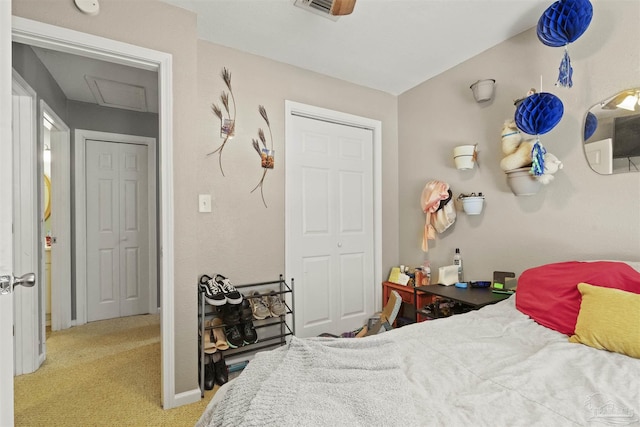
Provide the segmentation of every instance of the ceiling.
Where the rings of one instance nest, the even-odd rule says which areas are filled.
[[[194,12],[198,15],[198,34],[201,39],[279,61],[392,94],[398,95],[515,35],[536,25],[541,13],[553,2],[537,0],[357,0],[353,13],[334,21],[294,6],[294,0],[162,0]],[[479,78],[489,78],[492,76],[473,76]]]
[[[395,95],[400,94],[511,37],[536,25],[538,18],[551,2],[538,0],[357,0],[353,13],[335,21],[294,6],[294,0],[161,0],[197,13],[199,38]],[[33,47],[36,54],[57,82],[68,99],[137,111],[158,113],[158,73],[60,52]],[[475,76],[472,78],[488,78],[492,76]]]
[[[158,113],[158,79],[157,72],[134,68],[114,63],[102,61],[62,52],[49,50],[32,46],[34,52],[49,72],[69,100],[77,101],[101,105],[106,107],[117,108],[141,112]]]

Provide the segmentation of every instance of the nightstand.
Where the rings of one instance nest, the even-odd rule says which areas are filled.
[[[493,304],[506,299],[512,295],[495,293],[489,288],[475,288],[471,287],[465,288],[460,288],[452,286],[437,285],[430,285],[417,287],[413,288],[416,295],[414,299],[417,303],[414,308],[416,313],[415,319],[418,321],[420,316],[428,317],[428,313],[423,310],[424,305],[420,303],[418,295],[425,294],[434,297],[445,298],[461,304],[470,310],[475,310],[490,304]]]

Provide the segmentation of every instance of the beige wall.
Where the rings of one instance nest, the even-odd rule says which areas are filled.
[[[284,99],[291,100],[371,118],[382,121],[383,169],[383,271],[398,262],[397,155],[397,97],[293,67],[197,40],[195,15],[161,2],[140,0],[135,1],[101,0],[100,15],[92,17],[81,14],[70,0],[13,0],[13,14],[19,16],[173,54],[175,257],[175,305],[176,393],[185,392],[197,388],[197,324],[196,285],[199,275],[206,272],[219,272],[232,278],[236,283],[275,278],[284,271]],[[222,157],[227,177],[221,177],[216,158],[205,156],[220,143],[217,117],[211,113],[210,104],[217,101],[224,86],[219,76],[222,67],[230,68],[238,108],[236,137],[226,146]],[[272,125],[276,155],[276,168],[268,173],[265,185],[265,195],[269,208],[264,208],[258,194],[248,194],[260,177],[256,154],[251,146],[251,138],[257,137],[257,129],[264,126],[257,112],[258,104],[266,106]],[[198,194],[213,194],[213,214],[198,213]]]
[[[435,179],[448,181],[456,198],[460,193],[483,192],[486,197],[485,211],[479,216],[469,216],[459,211],[455,224],[431,243],[427,256],[436,267],[450,264],[456,246],[461,248],[467,280],[491,279],[494,269],[521,272],[526,268],[548,262],[578,259],[640,259],[640,173],[602,177],[591,171],[586,162],[581,145],[584,114],[592,105],[624,88],[640,85],[640,62],[637,38],[631,36],[640,16],[640,1],[594,1],[594,16],[588,32],[568,47],[574,69],[572,89],[554,87],[563,49],[546,47],[539,42],[533,28],[402,94],[398,102],[399,133],[400,260],[405,264],[412,265],[422,262],[421,235],[424,219],[419,203],[421,190],[427,181]],[[564,162],[564,168],[555,175],[556,179],[535,196],[517,197],[511,193],[499,165],[502,155],[500,148],[501,124],[515,113],[513,101],[525,95],[530,87],[539,88],[542,75],[543,90],[555,94],[563,101],[565,110],[562,121],[549,133],[541,136],[541,143]],[[479,167],[471,171],[458,171],[453,167],[452,148],[457,145],[479,143]],[[496,98],[487,105],[476,104],[469,86],[482,77],[497,79]]]
[[[237,283],[277,278],[284,270],[284,175],[285,99],[375,119],[382,122],[383,167],[384,271],[397,262],[397,211],[396,207],[397,169],[397,154],[396,97],[260,57],[206,42],[201,40],[198,44],[198,69],[197,142],[194,146],[193,189],[192,209],[189,220],[195,223],[193,241],[197,249],[192,260],[201,272],[218,272],[236,279]],[[226,177],[221,175],[217,154],[207,157],[203,154],[214,151],[222,141],[219,135],[220,120],[211,112],[211,103],[221,104],[218,96],[225,87],[220,75],[223,66],[231,71],[232,85],[238,109],[237,113],[236,136],[227,143],[223,151],[222,162]],[[262,175],[259,158],[251,145],[252,138],[258,138],[258,128],[262,128],[269,138],[267,127],[258,112],[258,105],[264,105],[270,120],[276,153],[275,168],[267,173],[264,186],[265,198],[268,208],[264,207],[258,190],[250,194]],[[199,214],[194,206],[198,193],[213,194],[213,214]]]

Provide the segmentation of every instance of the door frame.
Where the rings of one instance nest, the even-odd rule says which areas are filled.
[[[290,148],[294,142],[292,116],[300,116],[337,124],[359,127],[371,130],[373,139],[373,168],[374,242],[373,254],[374,274],[374,307],[381,307],[382,303],[382,176],[382,125],[381,121],[351,114],[332,110],[288,100],[285,100],[285,167],[289,164]],[[285,277],[291,277],[291,267],[294,254],[289,253],[291,235],[286,213],[292,196],[291,191],[292,186],[290,182],[291,174],[287,174],[285,169]]]
[[[55,161],[56,174],[52,174],[52,188],[63,189],[62,191],[52,191],[51,205],[59,212],[66,212],[65,216],[53,214],[52,219],[52,227],[59,242],[52,244],[51,305],[51,329],[55,331],[69,328],[73,325],[71,300],[72,296],[71,283],[72,278],[71,263],[72,256],[71,243],[71,184],[70,180],[71,162],[71,146],[70,129],[66,124],[44,100],[40,100],[40,108],[38,116],[39,140],[38,146],[43,148],[44,128],[42,119],[44,112],[53,119],[56,129],[51,131],[51,148],[52,157]],[[45,305],[45,294],[43,291],[42,298],[43,314]],[[42,257],[41,271],[44,271],[44,253]],[[41,232],[40,241],[44,241],[44,231]],[[55,244],[56,250],[52,249]]]
[[[117,63],[158,72],[159,84],[159,102],[160,184],[159,222],[161,265],[160,272],[161,294],[161,398],[164,409],[169,409],[180,405],[197,401],[200,397],[199,393],[182,393],[176,397],[175,388],[175,337],[174,268],[173,149],[172,54],[150,49],[28,19],[14,16],[12,20],[12,34],[13,40],[21,43]],[[2,50],[11,62],[10,39],[8,49]],[[6,253],[0,252],[0,262]]]
[[[76,325],[87,323],[88,316],[87,297],[88,270],[87,272],[86,204],[86,140],[98,140],[116,143],[130,143],[148,146],[148,200],[149,214],[148,234],[149,256],[149,296],[148,307],[149,313],[157,314],[157,236],[156,219],[157,215],[156,192],[156,142],[155,138],[104,132],[76,129],[74,134],[75,206],[75,236],[76,248],[75,252],[76,262]]]

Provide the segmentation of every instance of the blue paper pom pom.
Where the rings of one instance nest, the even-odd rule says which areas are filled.
[[[543,92],[533,94],[524,99],[518,106],[515,113],[515,121],[518,128],[522,131],[530,135],[540,135],[548,132],[556,126],[560,121],[563,115],[564,109],[562,101],[557,97],[550,93]]]
[[[538,22],[537,29],[537,34],[540,41],[547,46],[556,47],[564,46],[577,40],[586,30],[590,24],[593,14],[593,7],[589,0],[559,0],[554,3],[543,13]]]
[[[586,117],[584,131],[584,141],[586,141],[593,135],[596,130],[598,126],[598,120],[596,116],[592,113],[588,112]]]

